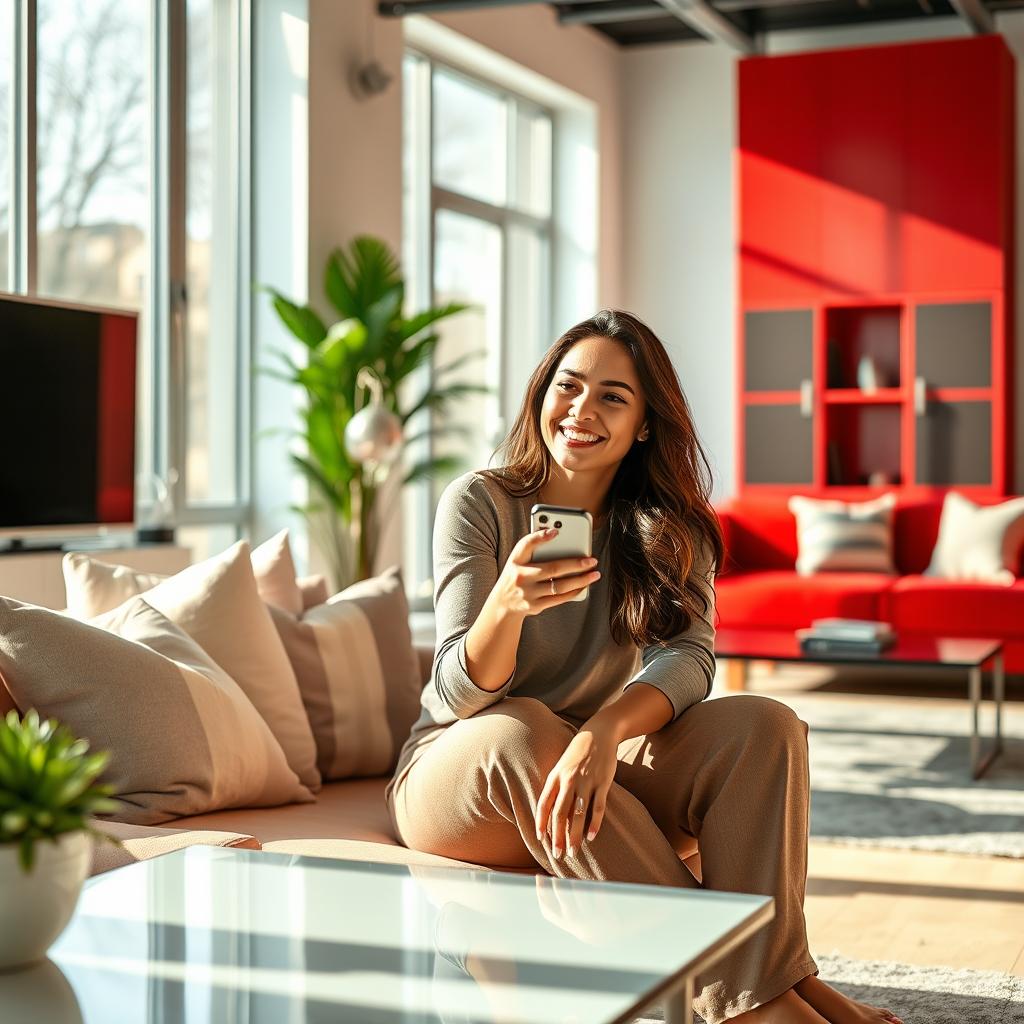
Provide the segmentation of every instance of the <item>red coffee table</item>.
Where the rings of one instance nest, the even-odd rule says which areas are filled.
[[[844,664],[860,666],[961,668],[968,672],[968,693],[971,704],[972,732],[970,739],[970,762],[973,779],[979,779],[1002,750],[1001,719],[1005,688],[1002,641],[993,639],[938,638],[900,635],[894,645],[882,652],[804,653],[793,631],[783,630],[722,628],[718,630],[715,643],[716,657],[736,661],[738,672],[730,677],[728,687],[731,691],[745,689],[748,662],[756,660],[792,662],[812,664]],[[979,720],[984,666],[991,663],[993,696],[995,707],[995,731],[991,748],[982,755]]]

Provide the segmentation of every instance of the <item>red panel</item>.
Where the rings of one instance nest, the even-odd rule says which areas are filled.
[[[134,457],[136,354],[136,321],[134,317],[109,314],[103,316],[101,329],[97,508],[99,521],[106,523],[129,523],[134,521]]]
[[[906,83],[907,63],[894,57],[889,46],[833,52],[822,57],[819,82],[828,114],[821,120],[822,230],[822,265],[825,278],[834,283],[830,298],[840,299],[901,290],[899,249],[900,223],[905,200],[904,154],[907,128]]]
[[[905,288],[920,291],[1004,287],[1005,187],[1006,148],[1013,145],[1013,137],[1005,132],[1005,107],[1011,100],[1004,81],[1012,60],[1000,35],[948,40],[905,47],[908,70],[910,119],[906,151],[907,198],[903,227],[903,248]]]
[[[820,203],[821,199],[818,139],[818,96],[812,62],[798,59],[750,58],[739,64],[739,146],[738,177],[740,193],[740,291],[744,305],[783,301],[799,302],[821,294]]]

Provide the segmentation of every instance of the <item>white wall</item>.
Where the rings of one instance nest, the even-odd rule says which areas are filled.
[[[690,400],[716,476],[716,497],[735,492],[735,364],[733,355],[737,322],[733,148],[736,140],[736,55],[719,44],[685,43],[629,50],[623,57],[623,118],[627,159],[624,182],[625,304],[649,321],[667,343]],[[768,36],[767,53],[776,54],[969,34],[960,18],[943,18],[850,28],[779,33]],[[1024,55],[1024,13],[1000,13],[995,21],[1020,63]],[[1018,71],[1017,179],[1024,173],[1024,71]],[[1017,488],[1024,487],[1024,439],[1019,421],[1017,429]],[[1018,359],[1017,406],[1024,400],[1024,359]],[[1024,282],[1024,261],[1017,260],[1017,291]],[[1017,238],[1024,238],[1021,206],[1018,202]],[[1017,302],[1018,324],[1024,311]]]

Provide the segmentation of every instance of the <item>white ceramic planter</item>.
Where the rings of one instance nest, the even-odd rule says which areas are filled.
[[[0,931],[0,970],[40,960],[63,930],[73,914],[91,860],[91,837],[82,831],[62,836],[57,843],[39,842],[35,848],[35,863],[31,872],[26,873],[19,863],[17,845],[0,844],[0,920],[6,924]]]

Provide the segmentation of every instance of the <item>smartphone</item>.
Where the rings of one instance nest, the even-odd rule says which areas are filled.
[[[591,514],[582,508],[568,507],[545,504],[535,504],[531,510],[531,532],[555,526],[559,531],[558,535],[537,547],[532,561],[537,564],[563,558],[591,556],[593,522]],[[572,601],[584,601],[588,594],[589,586],[577,593]]]

